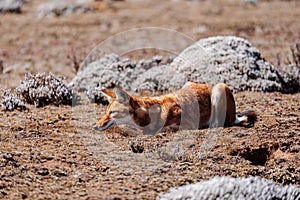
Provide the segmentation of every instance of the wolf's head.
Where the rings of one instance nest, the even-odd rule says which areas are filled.
[[[145,127],[150,124],[151,120],[157,118],[160,112],[160,106],[149,106],[142,98],[138,98],[129,94],[129,93],[119,88],[115,88],[114,92],[108,92],[104,90],[101,91],[103,95],[107,97],[109,104],[106,110],[105,116],[99,120],[95,128],[102,131],[115,126],[123,124],[131,125],[141,127]]]

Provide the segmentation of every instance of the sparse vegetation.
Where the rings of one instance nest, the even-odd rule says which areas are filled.
[[[23,101],[20,99],[19,95],[9,89],[5,90],[3,90],[2,93],[1,101],[0,103],[3,110],[12,111],[16,109],[23,110],[25,109],[25,105]]]
[[[196,1],[179,0],[175,1],[126,1],[94,0],[97,4],[90,13],[82,10],[59,8],[61,2],[82,2],[87,5],[87,0],[55,0],[54,10],[38,7],[53,0],[25,0],[20,13],[0,12],[0,58],[4,63],[4,72],[0,76],[0,88],[12,88],[6,92],[0,90],[0,105],[3,92],[9,96],[5,101],[5,110],[20,103],[10,104],[17,98],[25,103],[26,108],[22,113],[17,110],[8,113],[0,108],[0,199],[154,199],[159,195],[184,185],[208,180],[216,176],[244,177],[253,176],[271,180],[276,184],[300,186],[300,153],[299,104],[300,94],[289,80],[294,80],[299,70],[298,48],[294,43],[299,40],[300,25],[299,20],[300,7],[298,0],[258,0],[255,6],[249,5],[240,0]],[[116,57],[130,58],[125,62],[117,62],[112,75],[93,70],[105,84],[109,79],[128,81],[129,73],[119,77],[119,71],[126,70],[136,72],[140,80],[137,85],[142,89],[163,87],[150,75],[143,80],[139,76],[140,72],[130,68],[132,62],[139,63],[140,59],[151,60],[156,54],[165,58],[178,55],[186,47],[201,39],[219,35],[237,36],[245,39],[260,51],[262,60],[259,64],[250,60],[253,68],[262,67],[265,60],[277,69],[288,92],[293,94],[252,92],[238,92],[234,94],[238,112],[251,109],[257,112],[258,120],[253,128],[231,127],[222,129],[212,142],[204,142],[212,136],[207,134],[207,129],[197,130],[163,132],[153,135],[142,135],[141,131],[128,126],[115,127],[105,132],[100,132],[93,129],[95,122],[105,114],[105,106],[88,103],[84,105],[84,99],[74,107],[66,106],[53,106],[47,99],[62,102],[63,94],[58,94],[57,85],[72,87],[68,84],[74,77],[82,58],[82,49],[87,56],[77,74],[89,67],[97,67],[91,63],[97,62],[107,54],[118,53]],[[14,89],[18,87],[26,72],[31,72],[31,81],[38,83],[42,80],[33,81],[38,73],[44,72],[66,77],[51,90],[57,95],[44,94],[40,100],[30,99],[31,104],[42,105],[38,108],[26,102]],[[157,37],[147,33],[138,39],[135,34],[123,35],[128,29],[153,26],[163,31],[170,29],[174,32],[187,37],[189,42],[173,39],[162,34]],[[98,84],[88,77],[85,81],[75,83],[92,92],[91,97],[92,101],[103,100],[95,98],[101,87],[114,86],[118,81],[110,85]],[[162,76],[169,71],[167,79],[176,78],[169,70],[158,73],[162,66],[154,74]],[[243,64],[243,59],[226,61],[234,66]],[[278,143],[278,148],[266,150],[264,144],[271,145]],[[280,63],[276,64],[276,54],[280,54]],[[290,72],[286,79],[281,71]],[[39,93],[37,87],[33,86],[35,95]],[[215,59],[213,65],[225,59]],[[224,53],[221,58],[233,57]],[[155,41],[154,45],[147,45],[148,41]],[[30,84],[23,84],[25,92]],[[92,81],[92,89],[85,87]],[[255,78],[256,73],[250,73],[251,78]],[[120,40],[114,40],[117,36],[122,36]],[[197,54],[193,58],[204,56]],[[217,48],[211,52],[219,52]],[[245,51],[242,56],[249,55]],[[56,96],[61,100],[52,99]],[[72,52],[71,47],[77,48]]]
[[[47,17],[56,17],[64,15],[69,15],[75,13],[85,13],[91,10],[87,2],[85,1],[78,1],[56,0],[52,0],[45,3],[39,5],[37,9],[37,13],[40,18]]]
[[[83,56],[78,54],[78,52],[74,49],[76,48],[72,48],[71,53],[67,55],[67,60],[68,58],[71,62],[73,69],[75,73],[76,74],[77,74],[84,59],[84,57]]]
[[[278,70],[278,75],[280,78],[281,83],[282,81],[283,88],[282,92],[287,93],[295,93],[300,91],[300,44],[299,42],[292,46],[290,48],[292,60],[290,60],[288,56],[287,58],[288,62],[288,66],[283,66],[280,56],[280,54],[277,54],[277,59]]]
[[[72,90],[63,82],[64,77],[58,77],[51,73],[47,74],[48,73],[39,73],[35,75],[28,73],[25,76],[25,78],[16,89],[15,92],[24,99],[27,103],[33,104],[37,107],[39,107],[51,104],[56,105],[63,104],[72,105],[72,102],[74,94]]]
[[[293,64],[292,62],[291,64],[298,68],[299,72],[300,70],[300,42],[298,42],[293,46],[295,47],[291,47],[291,51],[293,60]]]
[[[4,61],[0,60],[0,75],[3,74],[4,69],[3,62]]]
[[[0,3],[0,13],[15,13],[20,14],[22,11],[22,7],[25,3],[25,1],[23,0],[1,0]]]

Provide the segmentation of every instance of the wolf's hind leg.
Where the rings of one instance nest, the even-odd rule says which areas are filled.
[[[225,122],[227,107],[226,91],[225,89],[227,86],[225,84],[221,83],[219,83],[212,88],[211,99],[212,106],[211,111],[210,124],[208,125],[212,128],[219,127],[223,127],[225,123]]]

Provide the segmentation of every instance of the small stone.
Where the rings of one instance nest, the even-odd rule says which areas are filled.
[[[49,172],[48,168],[44,167],[39,169],[38,169],[37,173],[42,176],[46,176],[50,173]]]

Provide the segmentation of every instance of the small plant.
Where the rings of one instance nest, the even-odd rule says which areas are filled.
[[[57,77],[51,73],[48,74],[44,73],[39,73],[35,75],[28,73],[25,76],[25,80],[21,81],[21,84],[15,89],[16,93],[22,97],[22,99],[28,103],[33,104],[37,107],[39,107],[51,104],[55,105],[64,104],[71,105],[73,98],[73,90],[67,86],[64,82],[64,77]]]
[[[67,60],[68,58],[71,62],[74,70],[76,74],[77,74],[78,70],[79,71],[82,61],[83,63],[84,58],[80,53],[80,56],[74,48],[72,48],[71,53],[67,55]]]
[[[300,41],[293,46],[290,47],[292,59],[291,61],[289,57],[287,57],[288,63],[288,65],[283,67],[281,63],[280,53],[276,55],[277,59],[278,72],[278,76],[282,85],[282,91],[280,92],[287,93],[295,93],[300,91]]]
[[[297,42],[295,45],[295,47],[292,47],[290,48],[291,50],[293,61],[293,65],[298,68],[299,71],[300,69],[300,42]]]
[[[4,69],[3,65],[3,61],[1,59],[0,62],[0,74],[3,74]]]
[[[3,94],[2,95],[0,104],[1,104],[2,109],[8,111],[12,111],[16,109],[23,110],[25,109],[25,105],[24,103],[15,92],[9,89],[5,89],[7,90],[3,90]]]

